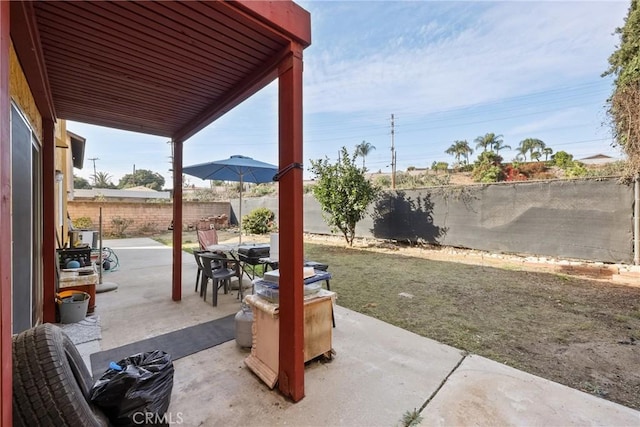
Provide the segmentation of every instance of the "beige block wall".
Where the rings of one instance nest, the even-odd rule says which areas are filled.
[[[173,215],[173,208],[171,203],[120,202],[84,201],[68,201],[68,210],[72,220],[82,217],[89,217],[93,223],[93,229],[98,231],[99,223],[100,207],[102,207],[102,218],[103,236],[107,237],[117,232],[117,227],[113,222],[122,219],[130,223],[124,231],[124,235],[143,235],[166,231],[171,223]],[[227,202],[183,202],[183,226],[185,230],[190,226],[196,227],[200,220],[223,215],[230,217],[231,205]]]

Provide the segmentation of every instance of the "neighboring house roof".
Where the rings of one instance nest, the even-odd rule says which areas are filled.
[[[578,160],[581,161],[579,162],[586,164],[591,164],[593,165],[611,163],[616,161],[618,160],[610,156],[602,154],[597,154],[595,155],[589,156]]]
[[[96,197],[119,199],[170,199],[170,192],[166,191],[157,191],[143,187],[134,187],[136,188],[124,189],[107,189],[103,188],[85,189],[74,189],[74,199],[93,199]]]

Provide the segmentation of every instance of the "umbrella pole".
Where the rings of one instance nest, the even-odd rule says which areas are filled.
[[[239,244],[243,243],[242,242],[242,203],[243,183],[243,177],[241,173],[240,176],[240,181],[239,202],[239,216],[238,220],[239,224]]]

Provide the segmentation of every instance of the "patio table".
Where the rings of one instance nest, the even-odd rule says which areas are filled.
[[[239,248],[242,247],[261,246],[259,247],[269,246],[268,244],[260,243],[245,243],[239,244],[216,244],[207,246],[206,250],[213,252],[223,253],[229,256],[241,266],[241,273],[240,282],[242,281],[242,277],[245,273],[249,279],[254,280],[256,276],[256,271],[255,269],[256,265],[265,265],[261,258],[253,258],[249,259],[239,254]]]

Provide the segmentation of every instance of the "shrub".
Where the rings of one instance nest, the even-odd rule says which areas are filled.
[[[573,160],[573,155],[570,154],[564,151],[559,151],[552,155],[552,159],[555,165],[563,169],[565,169],[572,166]]]
[[[390,188],[391,186],[391,179],[389,176],[385,175],[380,175],[375,178],[374,183],[376,186],[384,188]]]
[[[493,165],[483,168],[477,175],[474,170],[474,176],[476,180],[483,183],[489,183],[496,182],[500,181],[504,179],[504,174],[502,170],[499,166]]]
[[[527,180],[527,176],[521,173],[519,168],[517,167],[515,163],[514,164],[506,166],[504,171],[505,175],[505,181],[523,181]]]
[[[118,237],[120,238],[125,237],[125,232],[128,227],[133,223],[133,219],[128,218],[124,218],[117,216],[119,217],[114,217],[111,221],[113,229],[112,233],[114,237]]]
[[[518,169],[521,173],[530,178],[535,178],[535,176],[542,173],[546,171],[547,167],[543,162],[529,162],[520,164]]]
[[[624,161],[617,161],[612,163],[606,164],[595,168],[587,169],[587,176],[592,177],[600,177],[619,176],[623,176],[625,172],[625,168],[628,162]]]
[[[582,163],[574,161],[571,166],[567,168],[565,172],[567,177],[572,178],[576,178],[585,176],[587,174],[587,170]]]
[[[474,163],[472,176],[475,182],[479,182],[488,183],[502,181],[505,177],[504,173],[502,170],[502,157],[495,153],[490,151],[486,151],[481,153],[477,160]]]
[[[157,232],[158,228],[158,224],[154,222],[147,222],[140,227],[139,231],[144,234],[154,234]]]
[[[274,222],[275,216],[274,212],[266,208],[257,208],[242,218],[242,226],[244,231],[253,234],[266,234],[275,230],[276,227]]]
[[[447,172],[449,165],[447,162],[435,162],[435,160],[432,166],[432,169],[436,171],[436,172],[439,171]]]

